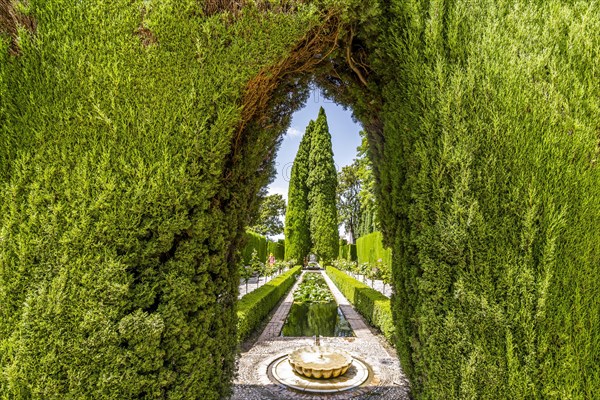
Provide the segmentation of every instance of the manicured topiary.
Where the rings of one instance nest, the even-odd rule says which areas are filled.
[[[308,181],[309,173],[309,160],[311,149],[311,139],[314,126],[314,121],[310,121],[303,136],[292,168],[288,192],[288,202],[285,225],[285,259],[294,259],[302,261],[310,253],[312,246],[309,212],[309,201],[308,197],[309,193]]]
[[[237,258],[260,188],[269,182],[279,139],[289,126],[291,113],[305,101],[312,81],[320,85],[330,97],[350,107],[367,132],[378,209],[376,220],[393,254],[394,313],[398,353],[416,399],[590,399],[599,398],[600,286],[600,181],[598,133],[600,102],[600,3],[592,1],[397,0],[247,1],[48,0],[23,2],[4,1],[0,7],[0,325],[0,395],[9,399],[224,398],[229,393],[237,343],[235,304],[239,282]]]
[[[321,107],[311,134],[311,147],[309,159],[309,171],[307,183],[308,187],[308,212],[310,223],[310,232],[313,245],[311,250],[324,262],[329,262],[337,257],[339,240],[337,211],[336,204],[337,174],[333,158],[332,145],[325,110]]]
[[[379,329],[392,344],[396,343],[395,330],[392,315],[390,299],[363,283],[349,276],[345,273],[333,267],[326,267],[326,273],[346,298],[354,305],[358,312],[362,315],[375,327]]]
[[[297,266],[266,283],[250,293],[242,297],[237,307],[238,327],[238,337],[240,341],[246,338],[262,321],[279,301],[284,294],[292,287],[301,271],[301,267]]]

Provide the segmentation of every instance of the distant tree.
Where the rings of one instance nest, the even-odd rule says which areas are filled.
[[[285,222],[285,260],[296,259],[301,263],[310,251],[312,246],[308,213],[309,204],[308,201],[308,189],[309,161],[311,146],[311,134],[314,127],[314,121],[311,121],[308,125],[300,144],[299,149],[295,158],[291,173],[288,195],[288,204]]]
[[[257,219],[256,217],[255,225],[251,227],[252,230],[264,236],[275,236],[284,232],[284,225],[281,219],[282,216],[285,216],[286,210],[286,204],[285,200],[281,194],[276,194],[272,195],[269,195],[263,198],[260,204]]]
[[[313,252],[322,260],[327,262],[337,258],[339,238],[337,209],[336,205],[337,175],[333,158],[332,145],[325,110],[321,107],[311,135],[311,147],[309,159],[308,196],[310,223],[310,232],[313,244]]]
[[[361,219],[361,204],[359,195],[361,188],[361,183],[359,175],[359,165],[357,159],[353,164],[342,168],[338,175],[337,198],[337,207],[340,225],[344,225],[346,233],[350,236],[349,242],[354,244],[357,237],[357,229]]]

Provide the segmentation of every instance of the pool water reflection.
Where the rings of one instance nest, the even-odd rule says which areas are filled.
[[[287,337],[310,336],[319,335],[329,337],[351,337],[355,336],[348,322],[344,317],[336,302],[333,301],[325,303],[299,302],[294,302],[282,330],[281,336]]]

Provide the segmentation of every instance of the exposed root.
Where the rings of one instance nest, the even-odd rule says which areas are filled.
[[[15,0],[0,0],[0,33],[7,33],[11,38],[11,44],[9,50],[12,55],[18,55],[20,52],[20,48],[18,42],[18,35],[19,27],[22,27],[32,33],[36,32],[37,23],[33,17],[18,12],[16,8],[18,3],[25,5],[25,1],[18,2]]]
[[[354,36],[353,30],[351,30],[350,35],[350,39],[346,47],[346,60],[348,64],[348,65],[354,72],[357,76],[360,81],[365,87],[369,85],[368,84],[362,73],[358,67],[356,65],[352,57],[351,51],[352,43]],[[363,64],[358,63],[361,65]]]
[[[238,149],[244,130],[250,121],[256,121],[261,122],[261,118],[265,118],[269,105],[269,101],[275,91],[286,77],[290,75],[297,75],[311,72],[336,49],[341,27],[338,14],[333,12],[325,17],[323,23],[307,33],[303,39],[293,48],[288,57],[276,64],[260,71],[247,85],[243,102],[242,121],[237,132],[233,148],[234,152]]]

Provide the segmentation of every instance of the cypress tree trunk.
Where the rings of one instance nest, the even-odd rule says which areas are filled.
[[[327,119],[323,108],[321,108],[312,133],[311,148],[309,161],[308,194],[309,205],[310,227],[313,243],[313,252],[322,260],[327,262],[337,257],[339,236],[338,232],[336,200],[337,176],[334,163],[331,141],[331,136],[328,129]]]

